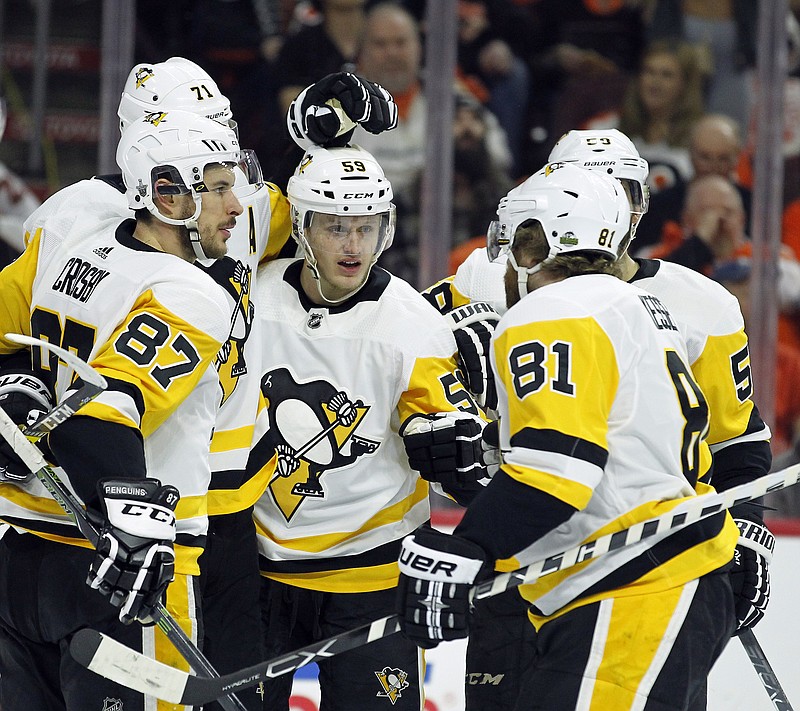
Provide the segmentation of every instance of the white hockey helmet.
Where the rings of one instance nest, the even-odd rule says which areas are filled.
[[[224,96],[213,79],[200,66],[189,60],[181,57],[173,57],[162,63],[136,65],[129,74],[122,93],[118,109],[121,132],[128,125],[146,114],[161,111],[187,111],[225,124],[236,130],[228,98]]]
[[[294,236],[301,248],[318,284],[317,260],[307,235],[316,215],[361,216],[373,215],[379,217],[378,237],[374,249],[370,266],[374,265],[381,253],[391,245],[395,229],[395,208],[391,186],[377,160],[366,150],[356,145],[343,147],[326,148],[314,146],[308,149],[287,186],[287,197],[290,204]]]
[[[237,186],[244,184],[257,185],[262,181],[260,165],[253,151],[240,149],[236,133],[230,128],[216,121],[186,111],[153,112],[136,120],[124,130],[117,148],[116,160],[122,174],[129,206],[132,210],[146,209],[158,219],[168,224],[187,226],[196,256],[200,259],[207,258],[200,246],[197,223],[201,210],[201,194],[208,191],[204,181],[204,170],[210,166],[225,166],[232,171]],[[161,189],[161,193],[190,194],[195,202],[195,213],[189,218],[180,220],[166,217],[159,212],[153,200],[154,185],[158,178],[168,178],[172,184]]]
[[[639,220],[647,212],[649,205],[649,188],[646,182],[649,170],[648,162],[640,156],[632,141],[623,133],[616,129],[599,129],[597,130],[572,130],[562,136],[552,150],[548,158],[549,163],[559,162],[575,164],[579,167],[614,177],[622,183],[629,195],[632,215],[631,222],[631,239],[634,237]]]
[[[612,178],[565,163],[552,163],[533,175],[502,198],[497,211],[498,220],[491,223],[487,235],[487,250],[490,261],[506,253],[509,263],[519,273],[521,293],[528,276],[537,272],[541,265],[559,255],[574,253],[593,253],[607,256],[614,260],[618,258],[618,244],[628,233],[631,212],[627,196],[621,184]],[[549,246],[548,256],[540,263],[530,268],[519,267],[511,251],[517,229],[530,220],[538,221],[542,227]]]

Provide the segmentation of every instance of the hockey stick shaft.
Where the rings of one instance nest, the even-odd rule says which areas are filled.
[[[336,419],[314,436],[297,450],[293,456],[298,459],[304,455],[338,426],[342,423],[342,417],[337,415]],[[364,405],[359,399],[353,405],[354,408]]]
[[[96,548],[100,533],[88,517],[82,505],[43,458],[42,453],[1,407],[0,410],[0,433],[28,468],[45,487],[54,499],[70,517],[85,538]],[[195,670],[213,676],[220,676],[166,609],[159,601],[154,610],[153,616],[156,623],[165,635]],[[17,337],[19,342],[31,345],[41,345],[57,353],[59,357],[68,356],[64,361],[73,366],[73,361],[78,361],[80,367],[74,369],[86,382],[90,382],[82,371],[94,369],[67,352],[48,343],[25,337]],[[233,696],[232,699],[220,699],[220,704],[228,711],[246,711],[242,703]],[[83,405],[105,389],[105,380],[102,378],[102,386],[94,379],[97,389],[96,394],[86,400]],[[58,422],[45,431],[50,431],[69,417],[71,413],[64,416],[59,416]],[[58,410],[57,406],[39,422]]]
[[[312,662],[326,659],[398,632],[400,628],[398,616],[389,616],[349,631],[216,679],[201,679],[154,661],[94,630],[84,629],[76,633],[70,645],[71,654],[80,664],[116,682],[174,703],[202,705],[222,695],[292,672]],[[722,492],[694,497],[681,502],[666,514],[575,547],[514,572],[501,574],[472,588],[472,599],[481,599],[493,596],[524,583],[531,583],[541,577],[639,542],[658,534],[672,532],[734,506],[797,483],[800,478],[800,464]]]
[[[107,383],[104,377],[93,368],[72,353],[66,350],[42,340],[24,335],[8,333],[4,336],[12,342],[32,347],[39,347],[54,353],[66,364],[74,370],[84,383],[33,424],[24,430],[24,434],[35,441],[41,438],[71,416],[84,405],[92,400],[107,389]]]
[[[752,629],[747,629],[739,634],[739,638],[764,688],[777,711],[794,711],[785,692],[780,684],[776,675]]]

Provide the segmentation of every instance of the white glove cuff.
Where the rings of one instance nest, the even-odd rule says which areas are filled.
[[[472,302],[453,309],[444,315],[453,331],[474,323],[484,321],[490,319],[497,321],[500,317],[496,310],[487,302]]]
[[[399,563],[400,572],[410,577],[425,580],[447,583],[472,584],[482,567],[483,561],[464,557],[454,554],[429,548],[418,544],[412,535],[404,537]]]
[[[774,549],[775,540],[773,534],[762,524],[744,519],[733,519],[740,531],[740,536],[737,545],[749,548],[755,551],[764,558],[771,564]]]

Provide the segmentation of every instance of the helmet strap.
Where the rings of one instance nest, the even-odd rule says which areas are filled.
[[[508,262],[517,273],[518,291],[521,299],[530,294],[528,287],[528,280],[530,276],[538,272],[541,268],[545,260],[536,264],[532,267],[526,268],[518,265],[512,251],[508,250]]]
[[[205,253],[201,244],[201,238],[198,225],[195,219],[186,220],[185,226],[187,227],[190,243],[197,260],[209,260],[209,257]]]

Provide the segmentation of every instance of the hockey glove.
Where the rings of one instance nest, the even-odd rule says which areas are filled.
[[[400,572],[398,587],[398,612],[402,634],[421,648],[433,648],[440,642],[467,637],[471,612],[470,589],[474,581],[491,573],[482,549],[472,542],[425,527],[403,539],[399,562]]]
[[[770,597],[770,584],[769,567],[774,549],[774,536],[761,522],[738,518],[734,520],[740,531],[740,537],[734,553],[734,566],[730,573],[735,605],[735,612],[738,622],[737,634],[756,625],[764,615]]]
[[[305,89],[291,104],[287,116],[287,123],[291,137],[301,148],[306,149],[315,144],[326,147],[344,146],[349,143],[356,125],[360,124],[368,131],[375,134],[394,128],[397,124],[398,113],[396,105],[391,95],[379,85],[347,72],[332,73]]]
[[[458,411],[451,411],[426,415],[420,414],[413,415],[404,422],[400,430],[411,468],[417,471],[423,479],[447,486],[459,486],[473,483],[487,476],[486,467],[483,462],[482,433],[486,423],[475,415]]]
[[[475,302],[453,309],[445,315],[453,331],[458,349],[458,357],[460,368],[466,380],[467,389],[472,393],[481,408],[497,410],[497,393],[490,361],[490,343],[492,335],[499,321],[499,315],[488,302]]]
[[[482,450],[482,460],[486,468],[486,476],[491,479],[495,475],[499,468],[502,461],[499,445],[499,420],[493,420],[486,425],[483,430],[481,442]]]
[[[32,371],[18,370],[3,373],[0,377],[0,406],[21,429],[33,424],[53,407],[52,397],[47,387]],[[31,478],[33,474],[14,451],[11,446],[4,438],[0,439],[0,480],[23,482]]]
[[[108,479],[98,482],[98,491],[103,514],[102,525],[95,558],[90,567],[87,583],[109,598],[110,603],[120,609],[119,618],[125,624],[137,620],[145,624],[151,623],[152,611],[173,578],[175,557],[173,547],[176,534],[176,518],[174,512],[180,497],[177,489],[172,486],[162,486],[159,480],[149,479]]]

